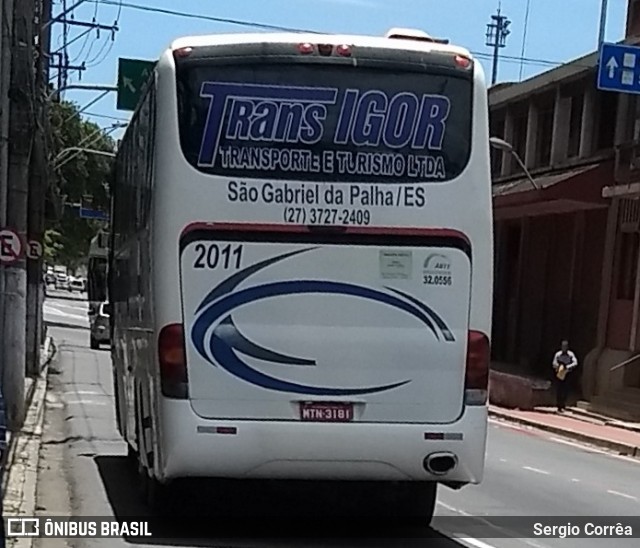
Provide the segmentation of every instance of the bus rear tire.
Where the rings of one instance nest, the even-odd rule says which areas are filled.
[[[154,515],[163,516],[174,516],[177,510],[176,505],[176,501],[171,484],[163,484],[153,477],[149,477],[147,486],[146,501],[148,508]]]
[[[409,525],[423,527],[428,527],[431,523],[435,510],[437,495],[437,482],[412,482],[402,486],[398,494],[397,501],[394,512],[394,518],[402,525]]]
[[[90,348],[94,350],[98,350],[99,349],[99,345],[98,341],[95,338],[91,337],[90,340]]]

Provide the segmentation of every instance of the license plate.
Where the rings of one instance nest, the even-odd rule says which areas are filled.
[[[349,403],[312,402],[300,402],[300,408],[301,420],[305,421],[326,422],[345,422],[352,421],[354,416],[353,409],[353,404]]]

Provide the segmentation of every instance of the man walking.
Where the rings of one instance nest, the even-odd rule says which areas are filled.
[[[561,350],[555,354],[552,365],[555,372],[556,390],[556,400],[558,412],[563,412],[565,408],[569,385],[567,379],[568,375],[578,364],[576,356],[569,348],[569,344],[567,340],[563,340],[561,344]]]

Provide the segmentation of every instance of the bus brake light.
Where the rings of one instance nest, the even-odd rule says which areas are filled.
[[[466,366],[465,381],[465,403],[468,405],[485,405],[487,401],[489,378],[490,350],[490,343],[488,338],[485,334],[478,331],[470,330],[468,334],[468,342]]]
[[[158,341],[158,351],[162,392],[164,396],[177,399],[186,399],[188,396],[188,380],[186,362],[183,325],[175,323],[167,325],[161,330]]]
[[[313,53],[314,49],[314,46],[310,43],[302,43],[298,45],[298,49],[300,53],[305,54],[309,54]]]
[[[184,47],[179,49],[175,50],[174,54],[176,57],[183,58],[188,57],[193,52],[193,48],[191,47]]]
[[[471,61],[468,57],[460,55],[456,55],[455,57],[455,61],[456,65],[460,67],[460,68],[467,69],[471,66]]]
[[[336,48],[336,53],[341,56],[346,57],[350,57],[352,52],[351,53],[351,48],[349,45],[343,44],[342,45],[338,45]]]

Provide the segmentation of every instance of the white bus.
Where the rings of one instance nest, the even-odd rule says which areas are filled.
[[[487,92],[481,65],[465,50],[417,31],[395,30],[383,37],[286,34],[237,34],[177,39],[158,61],[119,149],[113,211],[110,297],[113,304],[113,361],[118,425],[136,461],[150,503],[160,504],[174,479],[196,477],[328,481],[337,491],[367,485],[367,512],[431,519],[439,482],[455,489],[482,481],[487,427],[487,398],[492,298],[492,227]]]

